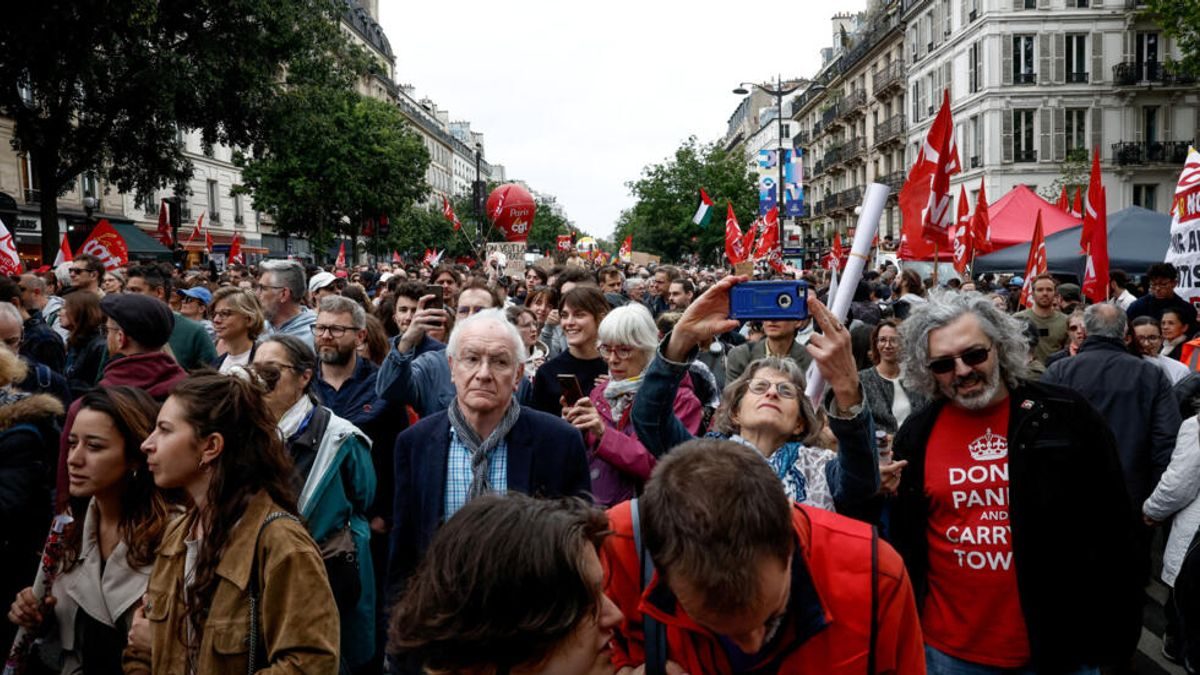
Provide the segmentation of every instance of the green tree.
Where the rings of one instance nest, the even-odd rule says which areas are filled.
[[[1181,72],[1200,78],[1200,4],[1194,1],[1166,0],[1146,0],[1145,14],[1161,26],[1166,34],[1176,40],[1183,56],[1177,66]]]
[[[142,194],[189,179],[192,169],[176,136],[179,129],[199,129],[204,143],[247,147],[259,141],[262,116],[289,82],[305,78],[347,78],[340,65],[353,69],[365,66],[360,51],[350,46],[338,25],[342,4],[325,0],[193,0],[189,2],[47,0],[16,3],[7,8],[0,47],[0,113],[15,120],[13,148],[31,155],[35,184],[40,188],[43,256],[52,260],[59,245],[56,197],[66,192],[81,172],[92,168],[118,189]]]
[[[1060,175],[1050,184],[1039,191],[1040,196],[1052,203],[1057,203],[1063,188],[1065,187],[1072,204],[1077,190],[1082,190],[1085,194],[1090,177],[1091,161],[1087,148],[1076,148],[1067,152],[1066,158],[1061,165]]]
[[[701,144],[692,136],[684,142],[667,161],[645,167],[640,179],[626,183],[637,202],[619,217],[613,240],[620,243],[631,234],[635,250],[658,254],[669,260],[677,260],[688,254],[699,254],[704,260],[722,259],[724,248],[724,221],[726,201],[731,202],[743,229],[757,216],[757,192],[754,180],[741,153],[729,153],[715,144]],[[701,228],[692,222],[699,199],[699,190],[702,186],[716,202],[712,219],[707,227]]]
[[[420,137],[410,128],[396,107],[349,90],[325,85],[306,85],[291,88],[279,97],[267,118],[263,143],[255,148],[255,155],[239,154],[234,160],[243,170],[243,190],[253,195],[255,209],[271,214],[278,229],[287,234],[319,238],[327,230],[355,236],[368,218],[403,213],[428,193],[424,178],[430,157]]]

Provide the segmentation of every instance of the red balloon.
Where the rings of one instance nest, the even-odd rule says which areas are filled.
[[[508,242],[522,242],[527,241],[536,211],[536,205],[533,197],[525,188],[518,184],[506,184],[498,187],[489,195],[486,205],[488,216],[496,227],[503,231]]]

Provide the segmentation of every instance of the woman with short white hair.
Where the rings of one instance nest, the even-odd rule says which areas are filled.
[[[599,353],[608,365],[608,379],[597,383],[588,397],[563,410],[563,417],[583,433],[589,455],[593,496],[597,504],[607,507],[628,499],[641,492],[641,486],[650,475],[656,460],[638,439],[630,420],[634,400],[641,385],[643,372],[657,349],[658,333],[649,310],[641,304],[631,303],[608,312],[598,327]],[[702,419],[702,407],[695,393],[689,376],[685,376],[675,395],[673,404],[674,414],[692,434],[697,433]]]

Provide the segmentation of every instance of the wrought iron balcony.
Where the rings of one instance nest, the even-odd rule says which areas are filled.
[[[1066,74],[1066,83],[1086,83],[1090,80],[1087,72],[1070,72]]]
[[[903,114],[896,114],[875,126],[874,138],[876,147],[883,145],[890,142],[903,142],[903,134],[905,130],[905,122]]]
[[[1113,77],[1115,85],[1126,87],[1143,85],[1188,86],[1195,84],[1195,77],[1190,74],[1181,72],[1176,68],[1176,64],[1156,61],[1127,61],[1113,66]]]
[[[1031,163],[1037,161],[1037,154],[1036,150],[1028,149],[1015,149],[1014,156],[1014,162]]]
[[[873,74],[873,95],[878,98],[885,98],[892,94],[903,90],[905,86],[905,66],[902,60],[893,60]]]
[[[970,168],[973,169],[980,168],[982,165],[982,160],[981,156],[977,155],[970,156]]]
[[[1037,77],[1036,73],[1031,72],[1013,73],[1013,85],[1032,85],[1037,83]]]
[[[808,145],[810,141],[810,136],[809,131],[805,130],[798,133],[795,139],[796,144],[801,146]]]
[[[865,90],[855,89],[847,94],[842,100],[838,107],[841,116],[849,116],[860,111],[866,104],[867,99]]]
[[[1140,165],[1155,163],[1162,163],[1182,165],[1186,160],[1191,141],[1170,141],[1168,142],[1120,142],[1112,145],[1113,157],[1119,166]]]
[[[902,171],[892,171],[894,172],[876,178],[876,182],[883,184],[889,187],[891,194],[898,194],[906,179],[906,174]]]
[[[855,138],[850,139],[843,144],[843,153],[844,161],[856,160],[861,161],[867,150],[866,139],[860,136]]]

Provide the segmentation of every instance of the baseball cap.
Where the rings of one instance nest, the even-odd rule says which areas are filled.
[[[209,305],[212,301],[212,293],[206,288],[198,286],[196,287],[185,289],[176,289],[177,294],[199,300],[205,305]]]

